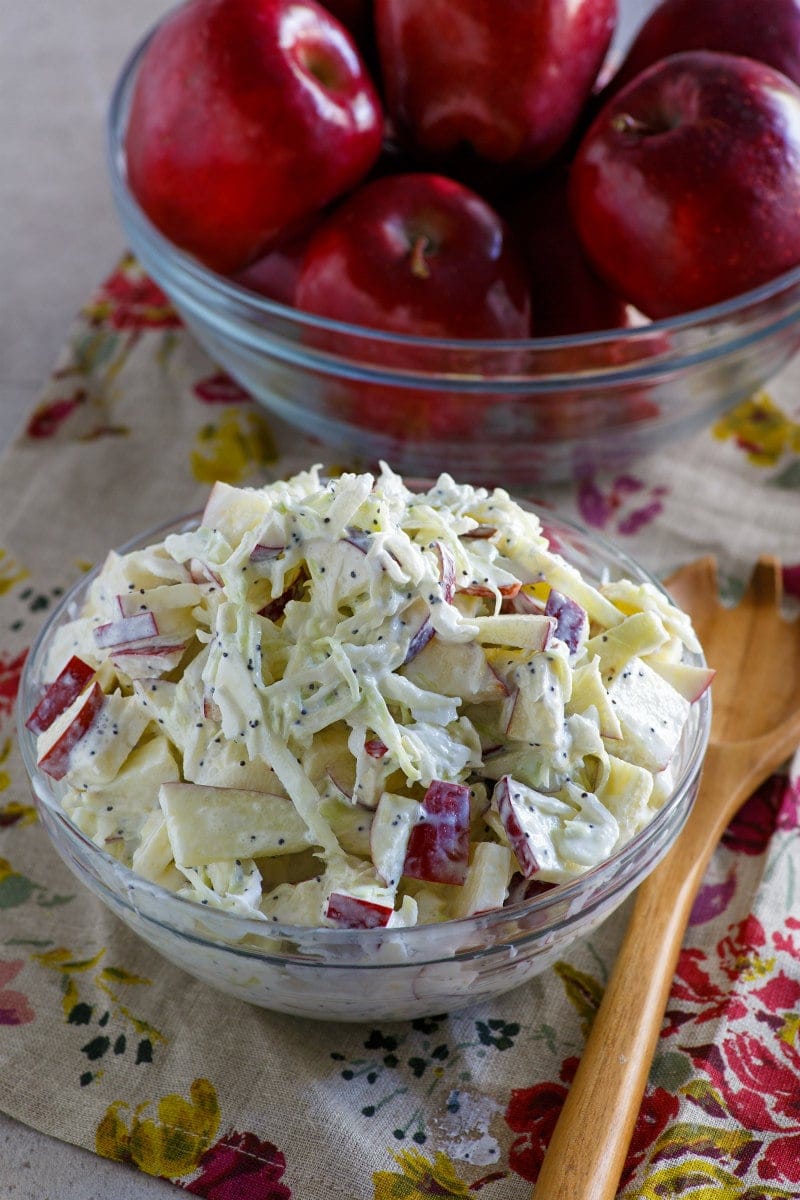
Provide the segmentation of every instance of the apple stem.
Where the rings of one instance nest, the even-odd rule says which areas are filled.
[[[650,125],[626,112],[622,112],[614,115],[611,120],[612,129],[617,133],[624,134],[642,135],[654,132]]]
[[[411,249],[410,259],[411,267],[411,271],[414,276],[421,279],[425,279],[429,278],[431,273],[425,256],[430,247],[429,239],[425,235],[420,235],[415,239]]]

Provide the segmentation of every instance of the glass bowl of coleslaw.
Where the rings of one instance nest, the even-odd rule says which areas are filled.
[[[323,481],[314,470],[262,489],[214,488],[204,513],[182,517],[132,540],[75,585],[43,627],[26,661],[18,702],[20,746],[43,826],[66,864],[100,900],[167,960],[219,990],[268,1009],[314,1018],[353,1021],[405,1019],[462,1008],[525,983],[608,917],[657,863],[678,835],[695,795],[710,725],[709,672],[688,621],[650,574],[607,540],[553,514],[514,503],[502,490],[463,488],[448,477],[412,489],[384,466],[380,475]]]

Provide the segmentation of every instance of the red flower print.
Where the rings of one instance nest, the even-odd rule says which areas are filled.
[[[62,424],[86,399],[86,394],[83,389],[79,389],[70,397],[65,397],[47,402],[35,410],[28,423],[26,433],[31,438],[40,440],[49,438],[55,435]]]
[[[776,829],[787,832],[792,832],[800,829],[800,777],[791,777],[785,784],[776,818]]]
[[[730,927],[731,933],[717,944],[717,950],[721,970],[732,980],[736,980],[760,961],[760,951],[766,946],[766,935],[760,922],[754,915],[750,915],[742,921]]]
[[[763,1154],[758,1163],[758,1172],[762,1179],[783,1182],[800,1183],[800,1133],[775,1138],[766,1144]]]
[[[4,656],[0,652],[0,714],[10,714],[15,703],[19,687],[21,675],[28,651],[26,649],[14,658]]]
[[[749,855],[759,855],[765,852],[775,829],[787,786],[786,777],[774,775],[758,788],[734,817],[722,837],[723,844],[733,851]]]
[[[578,487],[577,502],[581,516],[586,523],[601,529],[612,527],[618,535],[632,536],[660,514],[663,508],[663,499],[668,490],[662,486],[647,488],[645,484],[634,476],[623,474],[615,478],[606,492],[602,492],[594,481],[585,481]]]
[[[231,1131],[206,1151],[199,1162],[200,1174],[190,1183],[185,1185],[185,1190],[206,1200],[291,1200],[291,1189],[280,1180],[286,1169],[285,1156],[271,1142],[261,1141],[252,1133]]]
[[[800,563],[782,566],[782,577],[783,587],[786,593],[800,599]]]
[[[530,1088],[512,1090],[505,1114],[505,1120],[511,1130],[519,1135],[509,1149],[509,1165],[514,1172],[530,1182],[535,1182],[539,1175],[546,1151],[568,1091],[568,1087],[556,1082],[543,1082]],[[678,1098],[661,1088],[654,1088],[645,1095],[635,1127],[621,1181],[624,1186],[644,1159],[647,1151],[677,1114],[679,1106]],[[565,1084],[573,1080],[579,1061],[573,1057],[563,1062],[560,1075]]]
[[[725,1017],[729,1021],[746,1015],[747,1009],[745,1001],[734,992],[720,988],[712,979],[706,967],[707,955],[699,949],[684,948],[680,954],[661,1037],[673,1036],[682,1025],[693,1022],[699,1025]]]
[[[218,372],[197,382],[194,386],[195,395],[204,402],[210,404],[243,404],[251,401],[251,395],[224,372]]]
[[[679,1098],[659,1086],[645,1093],[635,1126],[624,1168],[620,1180],[620,1187],[626,1186],[644,1160],[648,1150],[666,1128],[677,1117],[679,1106]]]
[[[35,1013],[26,996],[20,992],[6,987],[18,974],[24,965],[24,960],[14,960],[8,961],[0,960],[0,1026],[13,1026],[31,1023],[35,1018]]]
[[[139,330],[149,328],[172,328],[181,326],[180,319],[162,290],[144,274],[133,259],[126,258],[120,266],[103,284],[86,308],[85,314],[93,325],[107,325],[116,330]]]

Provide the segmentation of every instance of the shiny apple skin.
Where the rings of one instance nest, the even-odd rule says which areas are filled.
[[[800,0],[663,0],[639,29],[622,63],[610,82],[609,93],[618,91],[643,70],[669,55],[692,50],[710,50],[753,58],[772,66],[800,85]]]
[[[605,106],[583,139],[572,166],[570,189],[571,207],[581,241],[593,266],[610,285],[650,318],[665,318],[714,304],[767,282],[800,262],[800,90],[783,75],[754,60],[711,52],[689,52],[661,61],[636,78]]]
[[[527,169],[550,159],[565,144],[594,83],[612,36],[618,14],[615,0],[375,0],[375,26],[387,107],[400,133],[422,154],[442,159],[469,147],[482,161]]]
[[[234,273],[262,255],[278,236],[365,177],[380,152],[383,116],[377,94],[348,31],[314,0],[191,0],[164,19],[147,47],[135,85],[125,143],[130,187],[148,216],[167,237],[220,273]]]
[[[295,291],[297,306],[315,314],[382,330],[427,337],[480,338],[523,338],[530,334],[530,305],[523,264],[510,244],[508,230],[499,216],[476,194],[450,178],[424,173],[412,173],[383,177],[360,187],[319,227],[308,243]]]

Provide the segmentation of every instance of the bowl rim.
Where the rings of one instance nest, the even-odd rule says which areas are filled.
[[[434,348],[455,352],[468,348],[473,352],[524,352],[589,349],[609,343],[632,346],[658,338],[705,331],[800,286],[800,264],[765,283],[721,302],[667,318],[657,319],[641,325],[558,336],[517,339],[474,339],[440,338],[400,334],[312,314],[265,297],[216,272],[168,239],[150,220],[129,188],[125,163],[125,125],[136,72],[147,47],[159,28],[185,5],[185,0],[178,0],[145,32],[123,63],[111,93],[106,116],[106,157],[114,197],[162,259],[169,260],[193,285],[203,287],[228,302],[249,308],[255,316],[278,318],[297,327],[324,331],[344,337],[364,339],[400,349],[428,351]],[[579,374],[587,378],[612,376],[619,366],[611,369],[583,368]],[[776,322],[779,329],[799,318],[796,314]],[[673,369],[693,359],[682,354],[674,360]],[[745,343],[761,334],[739,331]]]
[[[44,805],[72,837],[121,879],[129,907],[138,913],[137,906],[128,899],[139,889],[197,921],[205,914],[221,927],[229,924],[232,938],[206,937],[181,929],[181,935],[232,950],[248,935],[303,944],[311,939],[343,948],[355,945],[375,948],[387,942],[434,943],[443,931],[483,930],[524,921],[557,905],[564,915],[511,939],[516,946],[532,937],[542,937],[589,914],[615,891],[613,881],[627,879],[626,869],[642,848],[651,843],[682,807],[684,811],[673,841],[692,806],[684,803],[699,778],[708,745],[711,722],[710,688],[691,706],[698,712],[686,762],[667,799],[642,828],[613,854],[573,880],[556,885],[533,898],[475,914],[424,924],[366,929],[300,925],[248,917],[230,910],[206,906],[143,877],[97,844],[74,823],[61,803],[56,783],[39,770],[36,760],[36,736],[25,727],[29,705],[38,699],[33,679],[34,669],[42,664],[49,637],[102,570],[102,560],[70,586],[33,639],[22,669],[16,707],[17,743],[36,802]],[[543,527],[560,527],[605,555],[612,556],[618,566],[653,584],[661,593],[671,599],[662,582],[610,539],[537,499],[535,503],[517,500],[541,515]],[[117,554],[144,547],[172,531],[194,527],[203,510],[195,510],[156,524],[113,548]],[[492,952],[498,943],[491,942],[477,951],[470,949],[466,957]],[[264,958],[272,953],[247,944],[240,949]],[[571,902],[588,890],[589,902],[574,911]],[[450,957],[460,959],[465,956],[456,949]],[[384,961],[365,965],[395,965]],[[693,656],[704,665],[705,655]],[[161,926],[175,931],[171,925],[158,921]],[[285,961],[287,955],[271,955]]]

